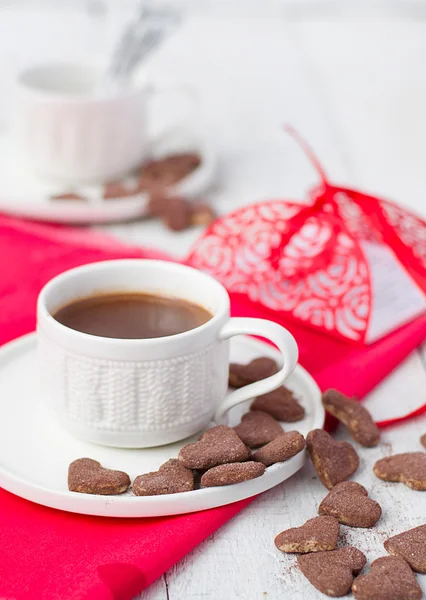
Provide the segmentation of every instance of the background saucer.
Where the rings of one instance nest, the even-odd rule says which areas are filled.
[[[72,186],[62,182],[53,183],[35,176],[23,166],[15,150],[13,137],[7,129],[0,129],[0,211],[9,215],[43,221],[68,224],[101,224],[132,220],[146,215],[148,196],[145,192],[130,197],[103,200],[102,196],[103,188],[102,184]],[[159,158],[168,154],[190,151],[198,153],[201,158],[201,165],[172,188],[172,192],[190,199],[204,194],[213,183],[216,170],[216,160],[214,152],[208,141],[190,133],[181,132],[174,137],[166,140],[152,151],[152,158]],[[52,195],[61,194],[68,190],[86,197],[88,201],[64,200],[51,200]]]

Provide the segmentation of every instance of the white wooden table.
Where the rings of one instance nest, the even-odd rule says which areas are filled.
[[[290,122],[311,141],[330,176],[336,181],[385,195],[426,215],[426,118],[426,11],[424,2],[388,3],[388,12],[382,12],[383,3],[341,2],[337,17],[320,11],[322,2],[263,1],[261,10],[250,2],[250,11],[234,2],[227,14],[222,1],[217,11],[204,2],[195,3],[183,28],[151,61],[148,68],[152,74],[183,80],[196,85],[202,100],[204,130],[216,147],[220,161],[218,184],[211,197],[220,212],[263,198],[281,196],[301,199],[315,176],[299,152],[281,132],[281,123]],[[313,517],[325,491],[309,464],[301,473],[259,498],[140,595],[139,600],[257,600],[274,599],[311,600],[322,597],[297,570],[294,557],[279,554],[272,541],[278,532]],[[98,26],[67,7],[68,28],[57,28],[59,11],[17,9],[0,12],[1,101],[6,115],[10,103],[9,86],[17,67],[31,58],[49,58],[54,47],[57,59],[100,53],[104,39]],[[426,496],[398,484],[386,484],[373,477],[372,466],[379,457],[402,451],[420,450],[419,436],[426,431],[426,417],[383,432],[383,443],[376,449],[360,450],[361,467],[356,477],[382,505],[384,514],[376,527],[369,531],[343,528],[342,542],[357,544],[370,561],[384,553],[382,543],[389,535],[426,522]],[[420,404],[426,397],[426,347],[417,351],[366,399],[374,414],[379,414],[383,405]],[[183,256],[200,231],[171,234],[152,221],[107,227],[110,231],[127,241],[143,245],[153,245]],[[18,24],[27,41],[16,50],[16,37],[10,34]],[[426,575],[418,578],[426,593]],[[344,431],[338,431],[339,439],[348,439]]]

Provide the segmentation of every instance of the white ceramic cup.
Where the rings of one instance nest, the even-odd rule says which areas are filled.
[[[267,320],[248,318],[231,318],[229,297],[224,287],[210,276],[186,266],[157,260],[130,259],[101,262],[72,269],[52,279],[43,289],[38,297],[37,326],[40,371],[50,407],[63,426],[78,438],[104,445],[132,448],[162,445],[186,438],[208,425],[213,417],[218,423],[232,406],[281,386],[297,365],[298,348],[292,335],[285,328]],[[59,323],[52,315],[61,307],[77,299],[99,294],[116,292],[144,292],[186,299],[207,309],[213,316],[208,322],[194,329],[176,335],[150,339],[116,339],[93,336],[73,330]],[[227,394],[229,362],[229,338],[241,334],[254,334],[271,340],[283,354],[283,363],[278,373]]]
[[[41,176],[71,183],[97,182],[115,179],[124,175],[140,165],[147,157],[155,144],[148,131],[148,105],[154,94],[183,93],[189,111],[185,109],[185,119],[195,109],[195,93],[186,86],[165,86],[136,84],[121,88],[104,90],[101,85],[102,70],[94,66],[66,64],[45,64],[25,69],[18,77],[16,111],[14,125],[18,154],[31,169]],[[175,130],[178,123],[168,124],[158,137],[163,138],[168,130]],[[178,121],[182,124],[184,115]]]

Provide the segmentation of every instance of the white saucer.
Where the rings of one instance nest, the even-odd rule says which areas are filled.
[[[71,186],[61,182],[53,183],[40,179],[26,169],[19,161],[15,151],[12,136],[6,129],[0,129],[0,212],[19,217],[51,222],[73,224],[97,224],[132,220],[146,215],[148,197],[146,193],[138,194],[129,197],[103,200],[102,195],[102,185]],[[154,150],[153,157],[158,158],[172,152],[194,151],[201,155],[201,165],[174,187],[172,191],[187,198],[197,197],[205,193],[212,183],[215,175],[216,163],[214,152],[207,142],[189,134],[181,134],[177,139],[171,140]],[[62,200],[51,200],[52,195],[61,194],[69,190],[82,195],[88,201]]]
[[[155,470],[168,459],[177,456],[181,447],[193,439],[166,446],[141,450],[117,449],[94,445],[76,440],[52,420],[44,405],[38,382],[35,334],[28,334],[0,348],[0,486],[16,495],[43,505],[76,513],[114,517],[150,517],[177,514],[203,510],[227,504],[256,495],[282,482],[301,468],[305,461],[306,453],[302,452],[286,462],[272,465],[263,476],[253,480],[233,485],[162,496],[136,497],[129,492],[121,496],[92,496],[68,491],[67,482],[68,465],[77,458],[88,457],[98,460],[105,467],[126,471],[133,480],[137,475]],[[312,429],[323,427],[324,417],[320,390],[312,378],[301,366],[298,366],[287,382],[307,411],[304,421],[282,425],[286,431],[296,429],[305,435]],[[247,337],[241,337],[231,340],[231,360],[245,363],[259,355],[277,357],[277,350],[263,343]],[[234,408],[228,415],[228,425],[237,425],[248,404]]]

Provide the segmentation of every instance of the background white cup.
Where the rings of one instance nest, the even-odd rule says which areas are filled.
[[[97,182],[111,180],[124,175],[141,164],[148,156],[155,144],[148,131],[148,104],[154,94],[185,94],[188,111],[179,120],[180,125],[195,107],[195,94],[186,86],[162,86],[137,83],[122,88],[103,90],[102,85],[102,69],[93,66],[66,64],[45,64],[25,69],[18,77],[15,128],[18,154],[33,171],[42,176],[71,183]],[[168,124],[167,129],[175,130],[178,123]],[[160,137],[166,135],[164,130]]]
[[[248,318],[230,318],[229,297],[224,287],[210,276],[189,267],[168,262],[134,259],[101,262],[73,269],[53,278],[39,294],[37,328],[40,369],[50,408],[65,428],[77,437],[96,443],[120,447],[146,447],[167,444],[192,435],[207,425],[214,416],[218,422],[227,410],[241,402],[279,387],[293,371],[298,359],[298,349],[293,336],[284,328],[270,321]],[[59,323],[52,316],[58,308],[79,298],[110,292],[145,292],[186,299],[205,307],[213,316],[208,322],[192,330],[179,334],[160,338],[135,340],[103,338],[78,332]],[[283,366],[275,375],[232,392],[227,396],[229,360],[229,338],[241,334],[255,334],[269,339],[277,345],[283,356]]]

